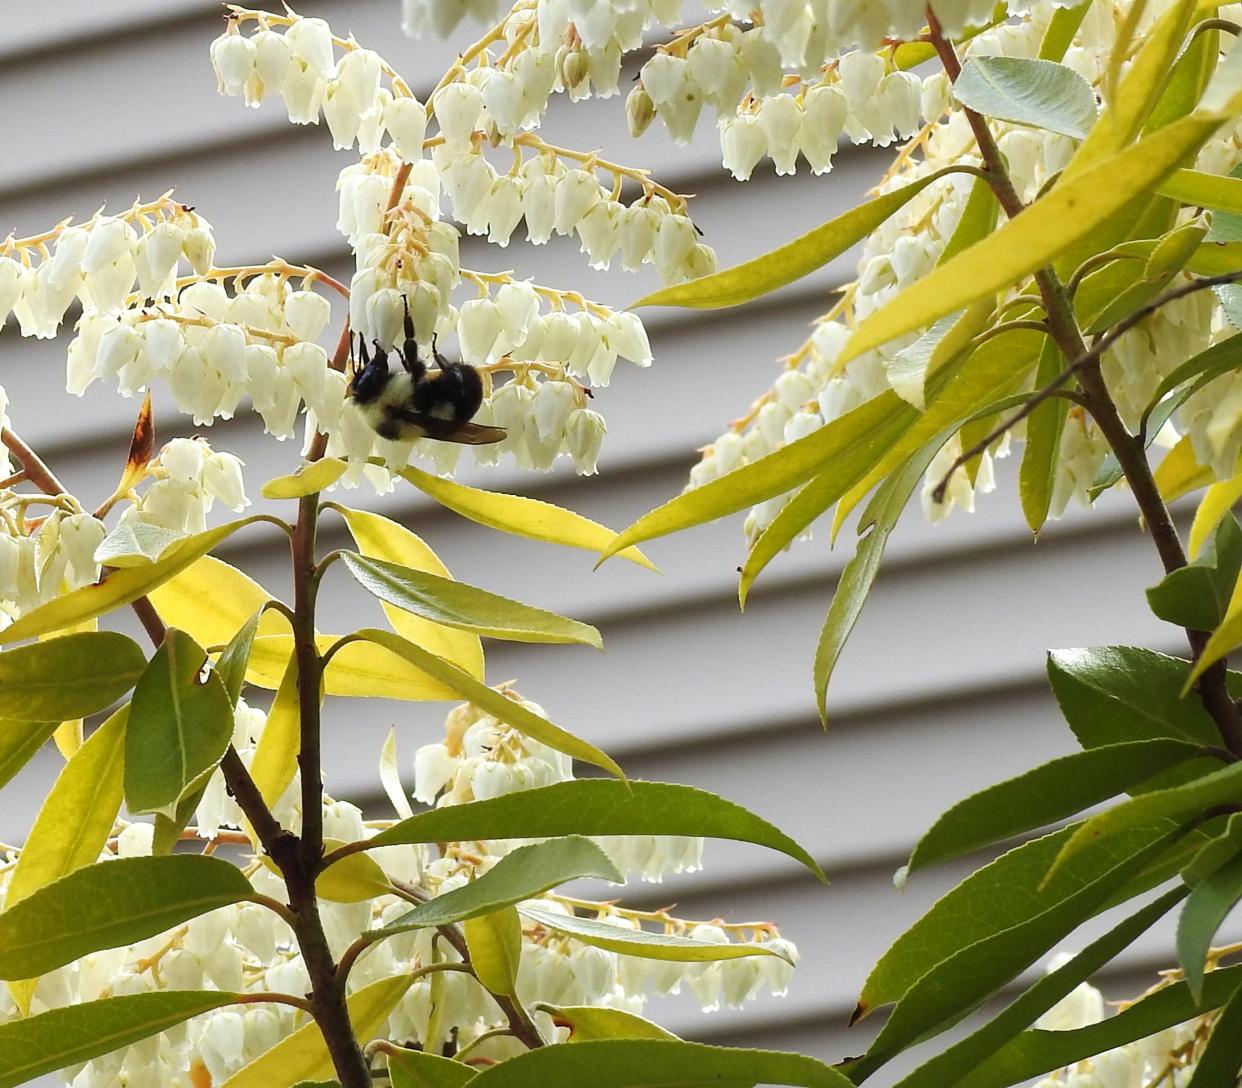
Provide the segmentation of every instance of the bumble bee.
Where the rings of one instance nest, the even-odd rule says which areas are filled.
[[[390,372],[388,352],[376,341],[374,355],[368,355],[363,336],[359,334],[358,355],[348,393],[374,431],[387,440],[399,441],[425,437],[441,441],[476,445],[491,444],[505,439],[505,430],[469,422],[482,404],[483,384],[475,368],[463,362],[450,362],[432,346],[437,369],[428,370],[420,355],[407,306],[404,324],[405,343],[395,351],[404,368],[396,373]]]

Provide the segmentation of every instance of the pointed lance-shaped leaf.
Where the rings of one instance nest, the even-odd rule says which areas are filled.
[[[136,684],[146,665],[145,655],[133,640],[116,632],[79,632],[21,647],[0,653],[0,717],[28,721],[60,721],[87,716],[104,709]]]

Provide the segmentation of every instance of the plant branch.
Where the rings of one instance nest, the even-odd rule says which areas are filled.
[[[1116,457],[1150,533],[1166,574],[1185,566],[1188,562],[1175,526],[1154,479],[1142,441],[1128,432],[1106,385],[1100,367],[1100,355],[1107,344],[1165,304],[1197,290],[1242,278],[1242,273],[1231,273],[1228,278],[1210,277],[1176,288],[1136,311],[1119,324],[1090,351],[1085,344],[1075,318],[1072,303],[1053,267],[1046,266],[1033,275],[1043,301],[1049,332],[1073,367],[1086,407]],[[1242,757],[1242,718],[1227,689],[1225,659],[1219,660],[1203,673],[1196,687],[1228,750]],[[1024,209],[986,119],[976,111],[964,107],[997,200],[1011,219]],[[929,37],[951,81],[962,72],[954,47],[943,35],[939,21],[928,7]],[[1194,661],[1202,655],[1209,637],[1207,632],[1185,629]]]
[[[8,428],[2,428],[0,432],[0,439],[21,465],[26,479],[40,489],[44,494],[51,495],[67,494],[66,489],[43,461],[15,432]]]

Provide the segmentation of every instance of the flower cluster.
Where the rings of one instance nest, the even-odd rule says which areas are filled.
[[[906,335],[839,366],[836,361],[854,325],[932,270],[957,227],[975,179],[957,173],[928,186],[874,232],[865,241],[857,280],[846,288],[838,305],[816,323],[811,336],[788,357],[772,389],[709,447],[691,473],[690,486],[698,486],[808,434],[889,389],[922,408],[924,372],[910,365],[926,357],[937,332]],[[1217,299],[1202,291],[1161,309],[1111,346],[1103,356],[1103,373],[1126,424],[1136,426],[1150,396],[1173,367],[1232,332]],[[1165,446],[1188,434],[1198,459],[1222,478],[1232,477],[1242,443],[1242,383],[1228,375],[1191,397],[1156,439]],[[884,193],[952,164],[978,165],[973,133],[964,114],[955,108],[942,117],[948,98],[928,80],[922,110],[930,123],[901,155],[877,191]],[[1066,419],[1051,497],[1051,517],[1060,516],[1072,500],[1086,502],[1109,447],[1087,413],[1072,407]],[[1018,194],[1029,202],[1069,160],[1076,146],[1068,136],[996,122],[994,127]],[[974,495],[994,488],[993,457],[1004,456],[1025,430],[1020,425],[984,455],[973,478],[963,467],[955,472],[938,503],[931,497],[963,446],[955,435],[930,465],[923,495],[924,509],[934,521],[954,508],[973,509]],[[962,46],[969,55],[1035,56],[1056,4],[1043,0],[1028,7],[1022,18],[984,31]],[[1116,30],[1110,5],[1094,5],[1087,13],[1065,61],[1096,84],[1102,78]],[[1228,173],[1239,160],[1238,128],[1226,127],[1201,149],[1197,166],[1215,173]],[[783,495],[754,507],[746,522],[746,533],[753,541],[788,501]],[[875,57],[856,62],[869,80],[888,79]],[[1012,316],[1021,316],[1017,289],[998,305]],[[842,82],[859,77],[845,63],[849,54],[837,70]],[[1155,7],[1145,15],[1146,25],[1160,14]]]
[[[1157,1085],[1184,1088],[1192,1079],[1198,1060],[1216,1020],[1216,1014],[1207,1014],[1076,1063],[1040,1080],[1034,1088],[1146,1088]],[[1069,1031],[1099,1023],[1106,1018],[1105,1003],[1099,990],[1087,983],[1082,983],[1039,1019],[1035,1027],[1048,1031]],[[1049,971],[1062,966],[1070,957],[1062,954],[1049,964]],[[1172,972],[1163,982],[1142,997],[1147,997],[1175,980]]]
[[[69,497],[56,503],[52,511],[38,519],[30,519],[31,497],[0,488],[0,626],[6,626],[21,615],[57,596],[97,581],[101,567],[93,556],[108,532],[101,519],[83,511]],[[49,500],[38,498],[40,504]]]
[[[78,226],[67,221],[44,233],[22,239],[11,235],[0,243],[0,322],[13,315],[23,336],[53,338],[71,305],[78,300],[85,316],[112,314],[127,307],[136,290],[141,298],[158,299],[172,292],[182,261],[198,272],[205,272],[212,264],[216,244],[209,224],[196,213],[167,194],[152,203],[137,203],[121,215],[98,214]]]
[[[686,985],[705,1009],[748,1002],[764,990],[784,994],[798,951],[769,924],[693,921],[548,893],[527,904],[540,920],[525,919],[517,992],[524,1004],[605,1005],[640,1013],[649,997],[679,992]],[[34,1012],[91,999],[169,989],[209,989],[301,995],[309,989],[309,978],[288,925],[266,907],[248,903],[219,909],[133,946],[93,953],[40,979],[31,1007]],[[298,1027],[296,1011],[281,1004],[261,1003],[222,1008],[145,1041],[66,1070],[66,1082],[77,1088],[122,1084],[137,1088],[159,1088],[172,1083],[220,1083]],[[443,744],[423,746],[414,758],[416,799],[448,805],[572,779],[570,759],[518,734],[472,705],[449,712]],[[395,893],[359,903],[320,903],[320,911],[332,955],[337,958],[364,930],[392,922],[410,909],[409,895],[415,901],[463,886],[519,843],[505,842],[446,844],[440,857],[431,858],[423,846],[386,847],[369,852],[393,883]],[[496,1003],[475,980],[458,972],[438,975],[440,1014],[433,1016],[433,984],[430,975],[413,983],[380,1032],[394,1042],[437,1050],[453,1029],[459,1049],[498,1025]],[[624,956],[585,944],[557,930],[551,921],[576,914],[635,931],[668,933],[703,941],[760,941],[777,953],[709,963],[681,963]],[[348,980],[350,992],[382,979],[460,957],[450,944],[433,951],[434,930],[423,929],[377,942],[356,962]],[[244,843],[244,819],[216,771],[197,809],[197,824],[182,836],[191,842]],[[366,820],[356,805],[324,798],[324,836],[351,843],[369,838],[389,822]],[[100,860],[149,855],[153,840],[152,824],[121,822]],[[682,869],[687,847],[600,840],[619,859],[645,853],[663,872]],[[266,714],[240,701],[235,714],[233,744],[248,765],[266,727]],[[296,777],[274,808],[278,821],[296,832],[301,822],[299,783]],[[284,901],[284,883],[257,860],[244,868],[257,892]],[[479,1043],[480,1057],[509,1056],[514,1041],[499,1038]],[[566,1035],[545,1012],[534,1013],[545,1039],[560,1041]],[[6,989],[0,992],[0,1021],[18,1015]],[[12,866],[0,867],[0,893]],[[509,691],[509,696],[538,712],[539,708]],[[689,849],[697,868],[697,845]]]
[[[172,440],[164,446],[157,457],[146,466],[146,474],[152,480],[123,513],[119,523],[152,525],[176,533],[197,533],[206,529],[206,517],[216,500],[237,513],[250,504],[245,494],[242,472],[243,463],[234,454],[212,450],[206,441],[196,438]]]

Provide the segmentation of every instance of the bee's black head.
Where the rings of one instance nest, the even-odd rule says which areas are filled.
[[[350,390],[350,395],[359,404],[373,403],[379,399],[392,379],[386,357],[376,357],[355,373]]]

